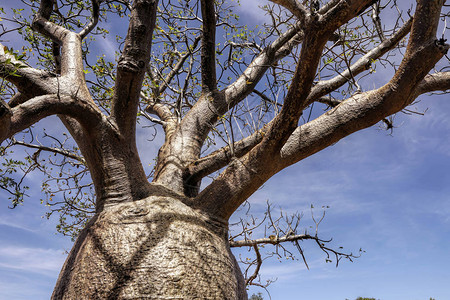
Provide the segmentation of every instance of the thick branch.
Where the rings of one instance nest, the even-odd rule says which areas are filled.
[[[400,111],[412,102],[420,93],[448,89],[450,85],[449,73],[439,73],[427,76],[421,80],[414,75],[418,74],[423,77],[426,70],[421,61],[425,61],[429,70],[443,54],[432,44],[425,48],[432,53],[419,53],[406,63],[409,68],[405,67],[408,71],[398,73],[390,83],[374,91],[356,95],[344,101],[335,108],[316,119],[297,128],[286,143],[281,152],[283,168],[301,160],[333,144],[354,132],[371,126],[390,115]],[[430,58],[434,52],[434,58],[430,62]],[[401,82],[396,85],[391,82]],[[409,86],[403,83],[409,81]]]
[[[175,130],[178,123],[178,119],[174,113],[173,115],[173,113],[167,105],[160,103],[155,103],[150,101],[150,99],[146,98],[148,100],[149,104],[145,107],[145,112],[158,116],[162,122],[162,123],[165,133],[166,140],[170,138]]]
[[[184,164],[197,160],[200,154],[201,148],[209,132],[217,121],[219,116],[225,113],[251,93],[268,68],[274,63],[276,59],[287,55],[289,52],[284,52],[276,57],[277,51],[297,36],[299,28],[294,26],[268,46],[258,55],[237,80],[224,90],[220,92],[208,93],[204,93],[183,119],[178,127],[178,129],[172,137],[173,141],[168,141],[162,149],[162,153],[166,153],[169,161],[163,160],[158,161],[158,165],[154,180],[162,184],[170,184],[174,186],[173,178],[175,173],[178,176],[184,174],[186,165]],[[189,145],[188,149],[179,147],[178,145]],[[182,189],[181,184],[177,184],[177,189]],[[295,43],[289,44],[293,47]]]
[[[437,72],[439,73],[430,74],[428,75],[421,81],[416,90],[416,94],[418,97],[418,95],[430,92],[439,91],[449,91],[450,89],[450,72]]]
[[[40,7],[36,15],[33,20],[32,24],[32,28],[42,34],[51,39],[57,43],[62,43],[64,38],[70,31],[61,26],[49,21],[50,16],[53,10],[53,7],[55,3],[55,0],[41,0]]]
[[[216,123],[217,117],[224,114],[252,92],[267,70],[278,60],[286,56],[290,52],[284,51],[281,53],[276,52],[288,44],[292,48],[300,43],[299,36],[299,23],[289,29],[268,46],[259,54],[253,60],[238,79],[218,94],[202,98],[198,101],[183,120],[183,123],[195,123],[196,125],[193,132],[193,136],[197,136],[201,137],[201,143],[209,132],[210,128]],[[290,43],[293,39],[295,41]]]
[[[123,136],[134,144],[136,120],[141,88],[150,55],[151,49],[152,36],[155,25],[157,5],[158,0],[141,0],[133,3],[128,31],[123,50],[117,66],[117,75],[115,89],[115,93],[112,102],[111,117],[117,124]]]
[[[412,22],[412,17],[395,33],[390,37],[386,39],[376,47],[360,58],[348,69],[331,79],[318,82],[312,89],[307,102],[310,103],[342,86],[350,80],[352,75],[354,76],[364,71],[369,69],[372,62],[382,56],[398,44],[410,31]]]
[[[83,40],[93,29],[94,29],[98,22],[100,11],[100,7],[99,0],[92,0],[92,19],[91,21],[79,34]]]
[[[304,45],[323,45],[324,41],[320,37],[321,30],[331,30],[330,24],[322,24],[322,28],[317,28],[314,39],[304,41],[300,61],[304,69],[297,69],[280,114],[275,117],[273,125],[262,142],[242,158],[231,163],[227,169],[211,184],[202,191],[197,198],[199,206],[214,214],[227,219],[243,201],[247,198],[275,173],[305,157],[309,156],[355,131],[371,126],[389,115],[401,110],[412,101],[414,89],[443,55],[442,47],[433,41],[423,40],[421,46],[414,49],[409,47],[404,59],[392,80],[385,86],[375,91],[358,95],[344,102],[315,120],[314,126],[299,127],[306,130],[295,129],[293,136],[286,136],[295,124],[302,109],[307,105],[306,98],[314,76],[311,72],[319,59],[315,53],[307,53],[308,48],[312,52],[322,49],[317,47],[309,48]],[[338,13],[339,4],[332,9],[335,16],[342,16],[339,20],[333,19],[330,23],[336,26],[352,17],[353,13],[361,11],[373,1],[347,1],[348,6],[342,5],[343,14]],[[423,23],[434,22],[427,19],[439,19],[440,6],[435,6]],[[415,15],[412,31],[421,26],[421,19],[426,16],[420,13],[418,19]],[[308,144],[308,149],[294,146],[298,139]],[[284,149],[279,153],[273,151],[278,149]],[[312,135],[319,140],[313,142]],[[284,147],[284,139],[289,139]],[[305,37],[310,36],[305,31]],[[420,2],[419,7],[424,3]]]
[[[66,77],[75,84],[75,88],[71,92],[76,93],[81,92],[86,98],[89,94],[84,77],[82,55],[81,36],[50,21],[49,20],[53,7],[55,4],[55,0],[42,0],[38,12],[33,21],[32,28],[45,36],[50,38],[56,44],[61,45],[62,49],[61,66],[61,75]],[[58,47],[54,44],[54,48]]]
[[[280,5],[288,9],[291,13],[297,17],[300,22],[304,22],[307,16],[308,12],[306,8],[297,0],[269,0],[272,2]]]
[[[215,40],[216,28],[216,18],[214,0],[201,0],[201,8],[203,21],[202,32],[202,40],[201,63],[202,84],[202,88],[204,92],[208,92],[215,91],[217,86],[216,79],[216,59],[215,50],[216,44]]]
[[[273,123],[260,146],[254,151],[261,151],[259,155],[268,155],[263,153],[278,152],[288,137],[297,126],[298,122],[303,110],[307,107],[308,103],[307,98],[316,74],[317,67],[321,57],[323,49],[330,36],[338,27],[357,15],[354,13],[360,11],[372,1],[367,1],[343,2],[342,4],[338,4],[327,12],[325,18],[313,18],[309,19],[305,29],[305,36],[300,54],[299,60],[280,113],[274,118]]]
[[[210,154],[195,161],[188,166],[189,180],[195,182],[212,173],[219,170],[229,164],[232,159],[239,158],[246,154],[261,141],[267,129],[267,125],[263,128],[255,132],[251,135],[237,142],[233,146],[233,151],[234,157],[230,146],[227,146],[215,151]]]
[[[91,128],[95,127],[101,120],[103,116],[100,111],[91,105],[90,102],[84,101],[80,99],[74,99],[73,97],[64,95],[46,95],[33,98],[18,106],[10,109],[10,125],[4,134],[4,138],[10,137],[34,124],[44,118],[51,115],[58,114],[70,116],[78,120],[84,127]]]
[[[12,114],[11,109],[7,103],[2,99],[0,97],[0,144],[6,139],[9,133],[9,130],[11,122],[11,118]]]
[[[441,6],[433,5],[433,9],[425,9],[429,13],[425,14],[420,9],[428,1],[419,1],[412,27],[412,31],[407,52],[399,68],[390,82],[377,90],[357,95],[344,101],[335,108],[316,119],[297,128],[281,151],[283,167],[290,165],[323,149],[354,132],[371,126],[388,116],[401,110],[412,102],[420,92],[426,92],[434,88],[449,88],[448,73],[441,73],[425,76],[442,57],[449,46],[440,44],[429,40],[429,35],[423,35],[421,41],[417,34],[422,31],[422,26],[427,26],[428,23],[433,24],[439,17]],[[418,47],[410,47],[411,43]]]
[[[31,97],[48,93],[57,89],[57,82],[56,75],[49,72],[44,71],[32,68],[23,62],[16,59],[14,55],[6,52],[4,46],[0,44],[0,77],[14,84],[20,92],[20,99],[18,98],[14,101],[10,101],[10,106],[13,107],[22,102],[26,99]]]

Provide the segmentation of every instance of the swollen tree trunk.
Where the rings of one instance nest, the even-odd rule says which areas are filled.
[[[228,243],[228,219],[247,198],[277,172],[325,148],[354,132],[370,126],[407,106],[421,93],[450,89],[450,72],[428,73],[450,48],[443,38],[436,40],[436,32],[444,0],[429,1],[418,0],[415,17],[394,34],[362,57],[345,72],[329,80],[314,81],[324,47],[339,27],[365,11],[376,0],[331,0],[321,7],[310,10],[298,1],[270,0],[291,12],[298,22],[265,47],[234,82],[222,90],[218,89],[216,73],[216,24],[219,20],[213,0],[201,0],[201,64],[202,92],[186,114],[158,100],[163,90],[146,100],[146,111],[156,114],[167,138],[158,156],[153,183],[149,183],[139,158],[135,141],[137,112],[140,104],[142,85],[149,67],[158,0],[135,0],[130,7],[130,23],[117,69],[110,113],[106,114],[98,107],[90,94],[83,72],[82,39],[94,28],[99,16],[100,0],[92,0],[93,21],[78,34],[51,22],[51,14],[57,0],[41,0],[39,10],[33,22],[33,29],[51,39],[57,54],[61,49],[60,75],[35,69],[17,60],[0,45],[0,76],[17,86],[18,92],[8,103],[0,99],[0,142],[27,128],[46,116],[58,114],[76,141],[88,166],[96,191],[96,214],[79,236],[64,265],[51,299],[247,299],[244,279]],[[264,76],[266,71],[293,50],[298,43],[302,43],[296,67],[279,113],[261,129],[237,143],[231,139],[229,145],[204,157],[200,157],[206,138],[221,117],[231,111],[249,95]],[[404,57],[391,80],[378,89],[355,94],[337,103],[335,108],[305,124],[298,126],[303,111],[312,103],[345,84],[405,37],[409,31],[410,37]],[[222,173],[200,192],[199,188],[202,178],[223,168]],[[199,39],[195,38],[194,46],[180,58],[180,63],[194,52]]]
[[[137,201],[118,204],[108,208],[97,214],[79,236],[63,268],[51,299],[247,299],[244,280],[236,261],[230,250],[227,237],[228,227],[224,221],[216,220],[191,208],[185,204],[182,198],[167,192],[165,188],[154,186],[159,195],[151,196]]]

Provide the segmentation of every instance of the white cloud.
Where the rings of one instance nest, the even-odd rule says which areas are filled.
[[[0,214],[1,218],[0,219],[0,225],[4,225],[5,226],[19,229],[30,232],[36,232],[37,230],[38,229],[33,229],[23,224],[11,219],[8,215]]]
[[[37,273],[51,277],[55,277],[59,271],[65,259],[65,255],[63,250],[38,248],[34,248],[11,246],[7,246],[3,247],[0,247],[0,269],[11,269]]]

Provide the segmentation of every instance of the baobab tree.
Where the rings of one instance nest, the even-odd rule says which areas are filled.
[[[51,299],[247,299],[245,281],[230,248],[228,221],[232,214],[273,175],[355,132],[382,122],[390,129],[393,125],[390,116],[405,109],[421,94],[450,89],[447,52],[449,46],[440,31],[446,28],[445,0],[419,0],[405,13],[393,1],[351,0],[310,1],[273,0],[262,7],[269,19],[258,28],[249,28],[234,14],[232,1],[84,0],[32,0],[23,2],[27,10],[15,10],[14,17],[4,17],[13,27],[3,27],[4,33],[14,31],[22,37],[26,46],[21,49],[0,47],[0,74],[3,79],[0,114],[2,153],[6,157],[8,148],[23,146],[37,150],[22,162],[7,160],[1,187],[10,193],[14,205],[22,201],[24,194],[20,182],[10,175],[12,169],[27,165],[48,175],[44,187],[49,203],[59,190],[65,202],[58,209],[74,209],[89,214],[89,202],[94,206],[93,216],[79,233],[59,277]],[[146,174],[136,147],[136,123],[143,120],[159,126],[165,135],[151,174]],[[128,18],[128,30],[124,38],[117,36],[117,61],[90,55],[98,39],[109,34],[100,24],[107,21],[122,22]],[[33,124],[51,115],[57,115],[77,145],[69,147],[68,139],[41,134],[57,141],[52,145],[34,143]],[[364,83],[379,66],[393,69],[393,76],[376,87]],[[274,243],[301,238],[295,230],[261,239],[261,243]],[[60,160],[44,161],[43,152],[57,154]],[[390,24],[384,24],[380,18],[383,12],[389,14]],[[257,242],[242,241],[244,245],[257,247]],[[21,15],[28,12],[33,15],[32,22]],[[309,236],[327,250],[316,236]],[[213,142],[221,146],[215,150],[210,147]],[[49,164],[58,169],[53,176]],[[87,172],[92,183],[86,183]],[[214,173],[212,180],[204,179]]]

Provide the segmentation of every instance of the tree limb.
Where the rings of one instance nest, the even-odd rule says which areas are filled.
[[[267,126],[255,132],[251,135],[235,143],[233,147],[234,153],[233,157],[231,149],[229,145],[213,152],[210,154],[195,161],[188,166],[188,170],[189,178],[185,178],[191,181],[196,182],[200,180],[204,177],[226,166],[233,159],[241,157],[247,153],[261,141],[266,131],[267,131]]]
[[[100,5],[99,0],[92,0],[92,18],[91,22],[78,34],[82,37],[80,38],[83,39],[94,29],[98,22],[100,11]]]
[[[314,121],[314,126],[308,123],[296,129],[290,136],[286,136],[298,119],[295,119],[307,104],[306,97],[309,93],[308,86],[312,84],[314,63],[308,68],[304,63],[308,61],[317,63],[318,58],[310,53],[302,53],[300,59],[303,68],[294,77],[280,114],[275,117],[274,122],[261,143],[240,159],[232,162],[226,170],[198,195],[197,200],[208,211],[227,219],[233,211],[271,176],[282,169],[336,142],[343,137],[363,128],[369,127],[385,117],[402,109],[412,101],[413,86],[417,85],[443,55],[442,46],[436,45],[434,41],[425,39],[429,38],[425,34],[421,46],[416,48],[408,47],[405,58],[391,81],[385,86],[376,91],[356,95],[337,106]],[[420,11],[420,5],[425,5],[422,0],[418,7],[419,14],[414,17],[413,27],[425,26],[429,23],[433,24],[439,19],[440,5],[433,3],[433,9],[427,15]],[[341,19],[330,21],[332,25],[336,26],[352,17],[352,13],[358,13],[373,1],[358,1],[357,5],[350,2],[349,7],[344,5],[342,9],[347,12]],[[304,45],[315,45],[320,38],[315,35],[315,41],[303,42],[302,52],[309,48]],[[334,31],[326,24],[322,24],[327,30]],[[284,142],[286,138],[286,146],[280,146],[280,142]],[[278,147],[282,151],[278,153],[274,152]],[[300,141],[306,145],[296,146]],[[321,48],[314,47],[314,52]],[[338,5],[331,10],[338,9]],[[268,162],[262,165],[261,161]],[[337,11],[332,14],[339,15]]]
[[[32,28],[37,31],[53,40],[55,42],[61,44],[64,38],[70,31],[61,26],[49,21],[50,16],[53,10],[53,7],[55,3],[55,0],[41,0],[39,9],[36,15],[33,20],[32,24]]]
[[[7,114],[0,118],[0,120],[10,117],[10,125],[4,134],[3,139],[10,137],[19,132],[25,129],[44,118],[51,115],[58,114],[70,116],[76,119],[86,127],[91,128],[95,127],[97,123],[101,122],[103,117],[100,111],[89,102],[74,98],[70,96],[54,94],[52,95],[46,95],[35,97],[16,107],[11,108],[9,115]]]
[[[244,247],[249,246],[265,245],[269,244],[276,245],[281,243],[298,241],[301,240],[317,240],[320,242],[325,242],[316,236],[312,236],[308,234],[290,234],[283,236],[279,237],[272,235],[266,238],[262,238],[249,240],[230,241],[230,247]]]
[[[136,120],[139,101],[142,84],[146,71],[150,56],[152,38],[155,25],[158,0],[143,0],[141,1],[135,1],[132,8],[127,36],[125,40],[123,51],[118,61],[116,83],[114,88],[115,92],[112,101],[111,116],[112,120],[116,123],[121,133],[127,141],[131,141],[134,145]]]
[[[332,79],[320,81],[312,88],[307,102],[310,103],[342,86],[350,80],[351,74],[356,75],[370,68],[372,62],[385,54],[401,41],[410,31],[412,23],[412,18],[410,18],[401,28],[390,37],[386,39],[376,47],[371,50],[366,54],[357,60],[351,67]]]
[[[201,0],[201,9],[203,21],[202,32],[202,40],[201,63],[202,85],[202,90],[207,93],[207,92],[211,92],[216,90],[217,86],[216,73],[216,41],[215,37],[216,29],[216,22],[215,5],[213,0]]]
[[[12,54],[6,51],[6,47],[0,44],[0,76],[16,86],[20,93],[14,101],[10,101],[10,106],[13,107],[23,102],[28,98],[56,91],[57,89],[57,81],[56,74],[33,68],[18,59]]]
[[[28,148],[37,149],[43,151],[45,151],[63,155],[64,156],[78,161],[82,163],[82,164],[86,164],[86,163],[83,157],[76,155],[69,151],[68,150],[54,147],[49,147],[41,145],[32,144],[21,141],[19,141],[14,138],[12,138],[12,145],[20,145]]]
[[[439,73],[430,74],[428,75],[421,81],[416,90],[416,97],[421,94],[437,91],[446,91],[450,90],[450,72],[437,72]]]
[[[304,22],[307,17],[308,13],[307,8],[302,5],[298,0],[269,0],[272,2],[280,5],[284,7],[289,10],[292,14],[296,16],[300,22]]]
[[[421,46],[415,49],[409,47],[401,64],[391,81],[384,86],[376,90],[356,95],[344,101],[338,106],[314,120],[297,128],[283,147],[281,151],[282,163],[284,167],[292,164],[321,150],[354,132],[371,126],[390,115],[400,111],[412,102],[422,92],[429,92],[433,90],[441,90],[448,89],[450,84],[448,72],[426,75],[443,55],[442,48],[448,49],[450,45],[440,45],[428,40],[428,36],[424,35]],[[414,18],[425,18],[425,20],[415,21],[419,28],[424,25],[419,22],[432,22],[432,18],[439,19],[440,7],[435,7],[426,16],[420,12]],[[409,40],[414,44],[419,41],[417,37]],[[421,0],[416,11],[420,10],[421,5],[426,5]]]

